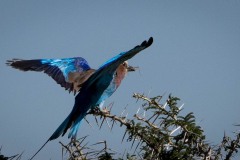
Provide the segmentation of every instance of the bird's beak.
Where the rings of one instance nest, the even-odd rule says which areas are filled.
[[[133,67],[129,65],[128,64],[127,70],[128,72],[137,71],[135,70],[139,67]]]

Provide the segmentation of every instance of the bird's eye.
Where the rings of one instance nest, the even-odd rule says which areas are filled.
[[[123,65],[125,67],[127,67],[127,63],[124,62]]]

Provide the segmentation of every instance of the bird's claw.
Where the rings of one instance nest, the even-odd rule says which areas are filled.
[[[96,108],[92,108],[90,112],[90,113],[97,114],[109,114],[110,112],[110,110],[109,110],[105,107],[101,109],[97,107]]]
[[[96,114],[100,112],[101,112],[99,108],[97,107],[93,108],[89,111],[92,113],[96,113]]]

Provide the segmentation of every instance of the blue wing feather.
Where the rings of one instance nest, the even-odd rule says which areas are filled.
[[[119,65],[125,61],[131,58],[141,51],[149,47],[153,42],[153,38],[151,36],[148,41],[146,41],[142,42],[142,44],[137,46],[130,50],[126,52],[123,52],[112,58],[107,61],[102,65],[100,67],[89,79],[90,83],[87,84],[90,85],[93,83],[95,83],[95,81],[101,77],[104,77],[104,74],[114,74],[114,73]]]
[[[67,82],[68,80],[68,74],[71,72],[81,72],[86,71],[90,69],[91,69],[87,62],[84,58],[80,57],[76,57],[72,58],[56,59],[42,59],[41,62],[42,64],[46,64],[54,67],[58,67],[60,69],[64,76]]]
[[[50,76],[59,84],[67,90],[72,91],[74,90],[73,85],[72,83],[68,82],[69,77],[68,77],[70,72],[77,72],[81,73],[90,69],[91,69],[88,63],[84,58],[80,57],[74,57],[74,58],[54,59],[42,59],[24,60],[18,59],[8,60],[6,64],[13,67],[14,68],[24,71],[36,71],[40,72],[42,71]]]

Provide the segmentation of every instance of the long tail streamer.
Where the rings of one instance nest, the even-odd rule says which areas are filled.
[[[32,160],[43,148],[50,140],[49,138],[41,147],[29,160]]]

